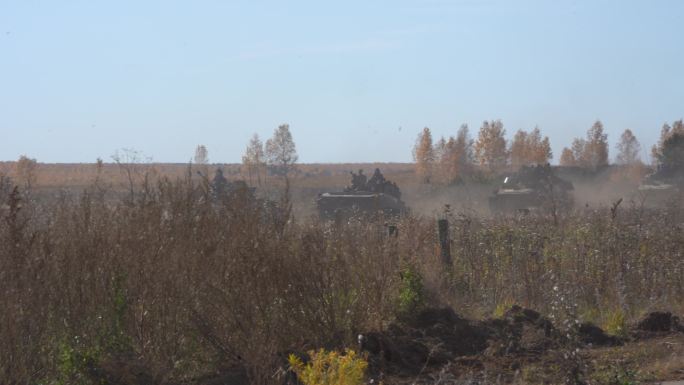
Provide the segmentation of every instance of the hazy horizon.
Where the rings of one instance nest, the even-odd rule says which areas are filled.
[[[239,163],[248,139],[257,132],[265,141],[279,124],[289,123],[302,163],[410,162],[412,145],[423,126],[431,127],[434,137],[453,135],[466,122],[474,139],[483,120],[502,119],[509,139],[519,129],[529,130],[537,126],[550,137],[555,160],[574,137],[581,136],[599,118],[608,132],[612,160],[621,131],[629,127],[642,144],[642,159],[647,162],[651,145],[657,141],[662,124],[683,118],[684,78],[681,23],[684,3],[676,1],[515,1],[418,1],[348,2],[334,5],[315,2],[139,2],[95,3],[83,1],[54,2],[7,2],[0,4],[0,130],[0,160],[16,160],[22,153],[46,163],[90,163],[99,157],[108,162],[118,148],[135,148],[159,163],[187,163],[199,143],[207,146],[211,163]]]

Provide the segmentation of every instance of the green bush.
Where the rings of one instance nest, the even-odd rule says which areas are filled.
[[[59,343],[57,361],[58,377],[56,381],[56,385],[65,385],[69,384],[80,385],[92,384],[87,374],[89,369],[94,367],[100,360],[102,352],[98,346],[87,348],[80,346],[78,339],[75,338],[74,341],[64,340]]]
[[[131,351],[130,337],[124,331],[124,318],[128,306],[128,302],[124,288],[124,275],[119,275],[112,281],[111,305],[103,318],[104,322],[98,334],[94,339],[90,340],[77,336],[62,338],[58,344],[57,353],[57,375],[56,384],[61,385],[72,384],[85,385],[99,382],[93,374],[103,358],[108,354],[114,354]]]
[[[400,315],[405,315],[413,313],[423,307],[425,300],[423,278],[414,268],[408,267],[401,274],[401,284],[399,292],[398,310]]]

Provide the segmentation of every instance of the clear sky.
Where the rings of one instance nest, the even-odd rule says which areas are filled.
[[[502,119],[510,138],[516,130],[538,127],[551,138],[555,157],[576,136],[582,136],[597,118],[604,122],[611,144],[611,159],[619,134],[629,127],[641,142],[645,159],[663,124],[684,117],[684,1],[550,1],[427,0],[423,1],[233,1],[70,1],[0,0],[0,160],[13,160],[23,153],[44,162],[93,162],[98,156],[107,161],[118,148],[134,148],[160,162],[188,162],[197,144],[206,144],[211,162],[239,162],[249,137],[255,132],[266,139],[280,123],[289,123],[302,162],[411,161],[411,147],[421,128],[428,125],[436,136],[454,134],[462,123],[468,123],[474,136],[483,120]]]

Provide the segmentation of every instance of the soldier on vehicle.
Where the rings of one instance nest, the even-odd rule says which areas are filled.
[[[366,189],[367,185],[367,179],[366,175],[363,174],[363,170],[359,169],[357,174],[356,174],[352,171],[350,172],[352,176],[352,184],[350,190],[355,191],[363,191]]]
[[[357,190],[358,191],[362,191],[366,189],[367,187],[367,178],[362,169],[359,169],[357,179],[358,177]]]
[[[355,171],[350,171],[351,177],[352,178],[351,185],[345,188],[345,191],[355,191],[356,189],[358,179],[358,175],[353,172]]]
[[[375,169],[374,173],[368,181],[362,170],[358,170],[358,174],[351,170],[352,183],[341,192],[332,192],[320,193],[316,202],[320,217],[326,219],[340,221],[344,218],[361,215],[376,215],[381,211],[383,215],[394,216],[407,212],[407,208],[400,198],[401,194],[397,185],[385,179],[379,169]]]
[[[383,192],[385,183],[386,181],[379,168],[376,168],[373,175],[368,181],[368,190],[374,192]]]

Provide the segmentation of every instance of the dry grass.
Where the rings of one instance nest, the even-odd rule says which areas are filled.
[[[645,212],[636,207],[611,210],[586,210],[564,217],[557,223],[544,216],[487,219],[472,215],[451,215],[453,265],[444,267],[439,256],[434,218],[411,216],[398,221],[399,236],[389,238],[383,221],[353,222],[337,226],[285,215],[251,202],[245,195],[213,202],[207,183],[187,173],[155,181],[142,172],[131,197],[110,191],[114,181],[91,180],[81,194],[63,194],[42,202],[29,192],[0,193],[0,313],[0,383],[78,383],[96,364],[120,353],[135,356],[160,379],[182,380],[236,365],[245,367],[253,383],[269,383],[289,352],[320,348],[354,347],[358,332],[382,328],[396,316],[403,284],[400,273],[410,267],[423,277],[427,303],[448,303],[466,315],[490,314],[500,303],[516,302],[553,314],[559,292],[582,313],[599,319],[607,312],[622,308],[629,319],[655,307],[681,311],[684,295],[681,218],[680,211]]]
[[[680,335],[670,335],[665,337],[649,339],[626,345],[622,347],[598,349],[587,353],[587,359],[591,362],[595,372],[594,376],[598,377],[618,368],[625,372],[631,372],[636,380],[647,382],[652,382],[679,379],[684,379],[684,337]]]

